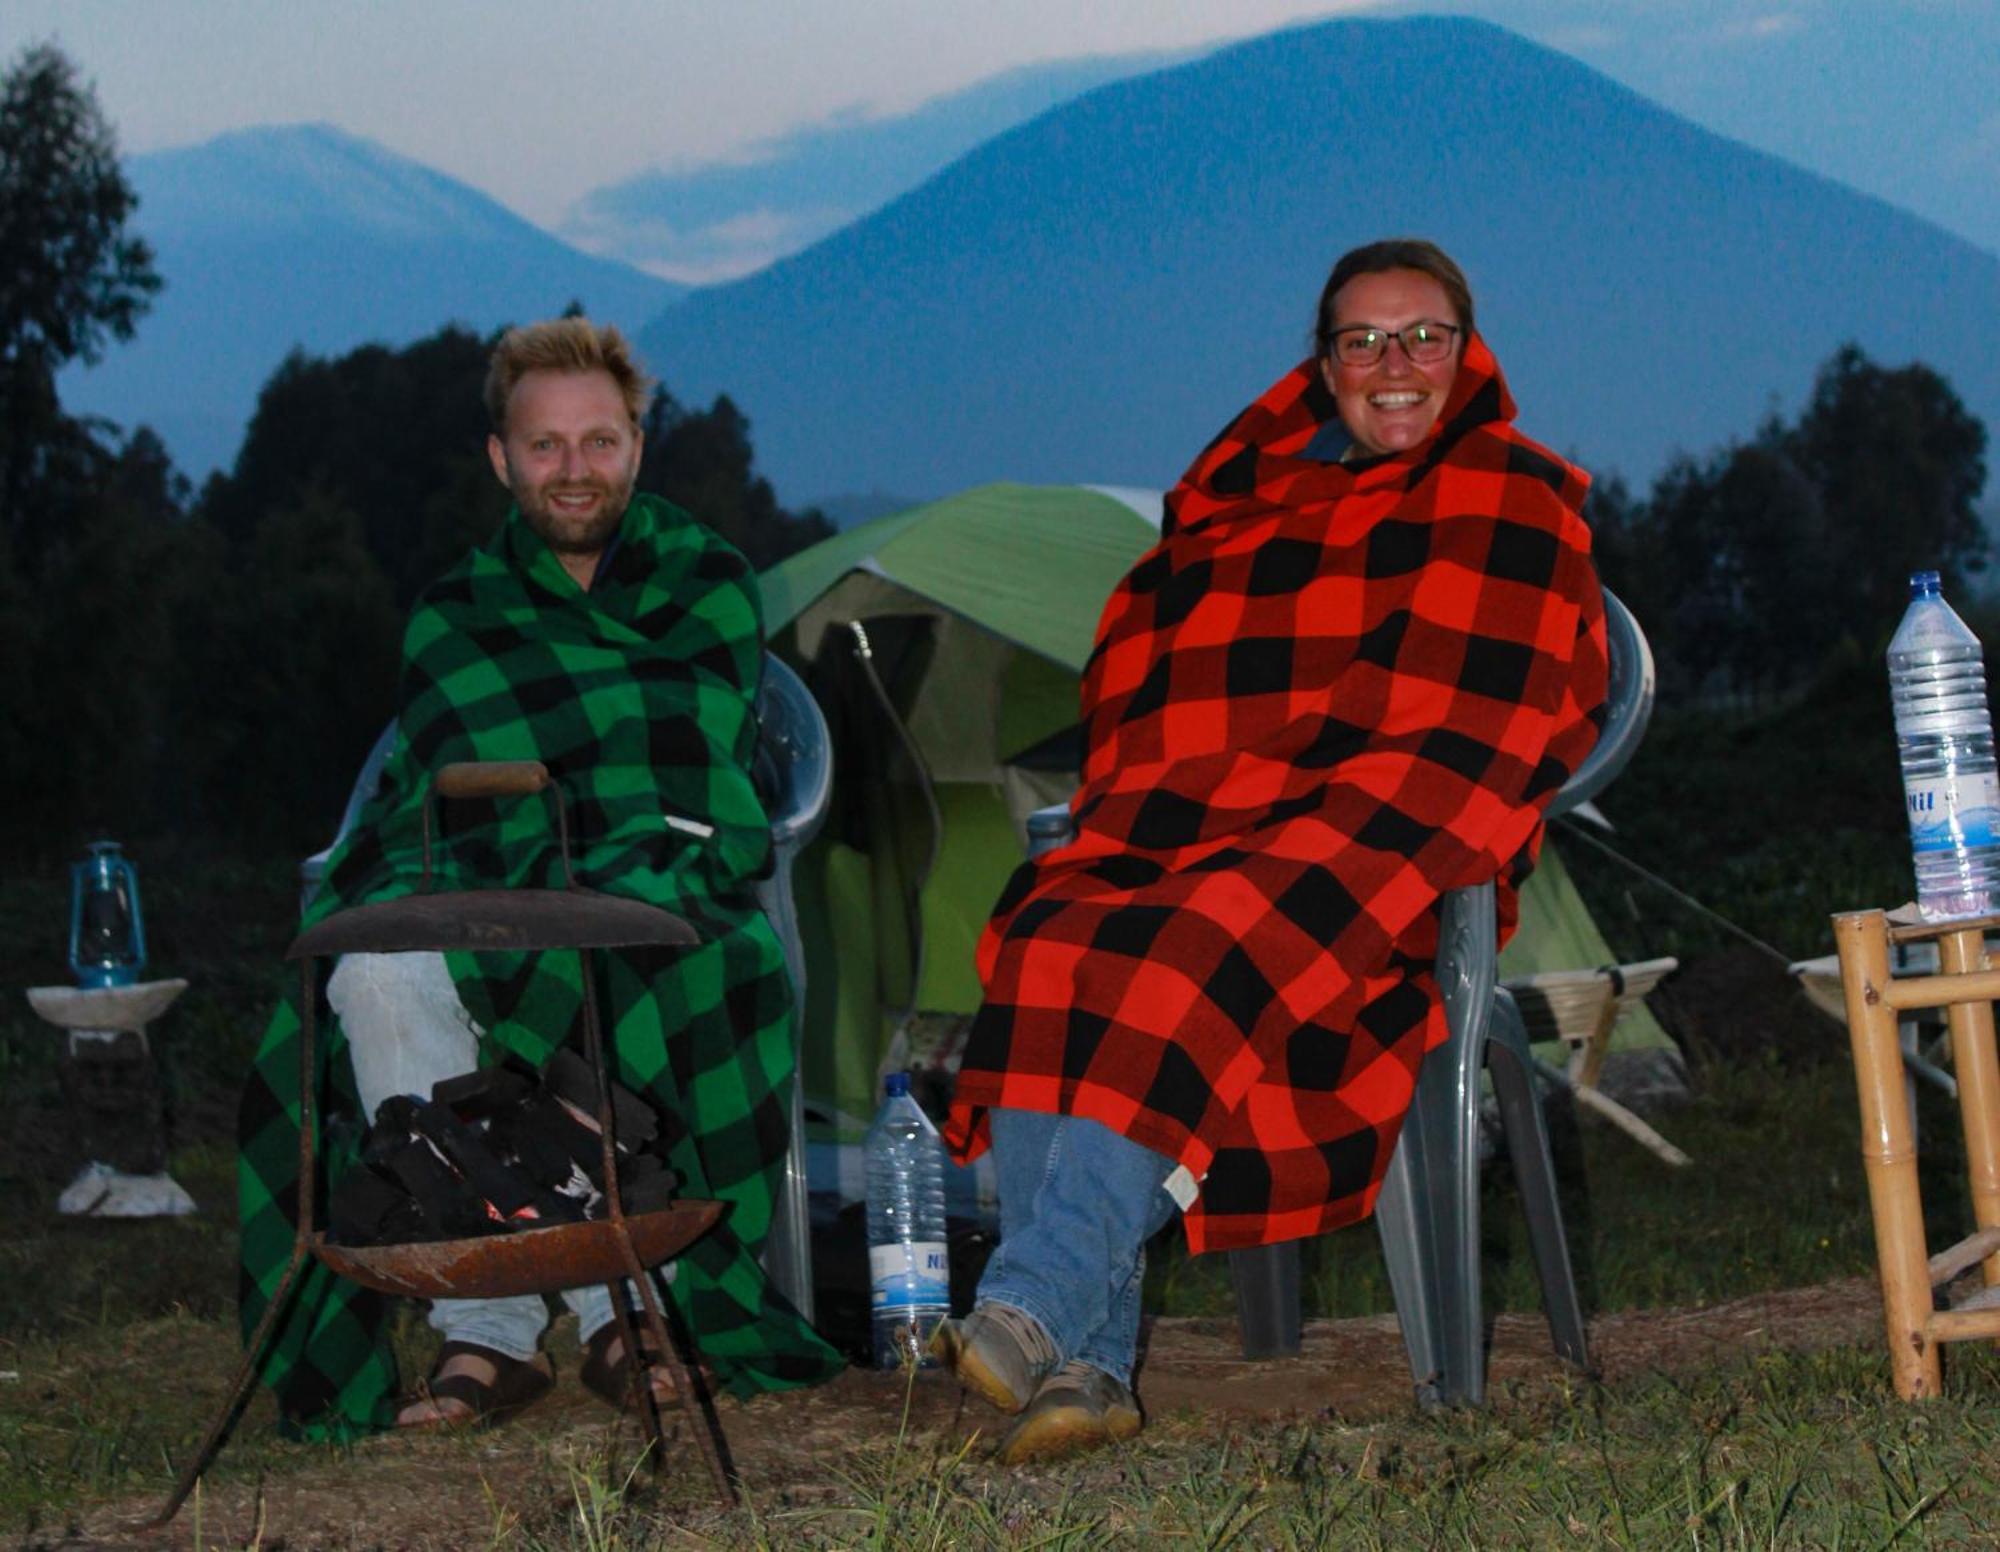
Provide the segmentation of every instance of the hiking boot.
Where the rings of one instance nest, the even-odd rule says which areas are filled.
[[[1019,1413],[1056,1364],[1057,1354],[1050,1338],[1039,1322],[1024,1312],[999,1302],[980,1302],[964,1321],[941,1320],[928,1349],[962,1384],[1005,1413]]]
[[[1106,1373],[1074,1359],[1050,1375],[999,1447],[998,1458],[1006,1465],[1057,1458],[1113,1441],[1134,1438],[1143,1426],[1136,1398],[1127,1386]]]

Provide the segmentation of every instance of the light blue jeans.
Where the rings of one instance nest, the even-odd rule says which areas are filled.
[[[1010,1306],[1035,1318],[1057,1348],[1057,1363],[1078,1359],[1129,1386],[1137,1349],[1146,1241],[1169,1221],[1177,1206],[1163,1188],[1174,1162],[1088,1119],[1010,1109],[991,1111],[992,1147],[1000,1197],[1001,1239],[981,1278],[977,1298]]]
[[[328,984],[328,1000],[346,1039],[361,1102],[370,1121],[384,1099],[405,1093],[428,1099],[433,1083],[477,1068],[480,1031],[459,999],[442,953],[341,955]],[[433,1301],[428,1320],[446,1339],[472,1343],[524,1361],[533,1358],[549,1314],[541,1296],[532,1294],[500,1298]],[[599,1284],[563,1291],[562,1298],[578,1317],[580,1338],[586,1341],[613,1318],[607,1289]]]

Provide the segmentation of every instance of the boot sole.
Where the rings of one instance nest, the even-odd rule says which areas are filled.
[[[1106,1444],[1115,1436],[1107,1428],[1107,1419],[1083,1405],[1048,1407],[1025,1419],[1003,1441],[998,1457],[1002,1464],[1013,1466],[1032,1461],[1056,1459]]]

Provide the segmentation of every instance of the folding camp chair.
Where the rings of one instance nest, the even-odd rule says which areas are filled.
[[[1678,968],[1678,959],[1667,957],[1637,962],[1605,965],[1593,969],[1550,971],[1509,979],[1502,983],[1516,1002],[1532,1043],[1559,1041],[1568,1048],[1567,1071],[1580,1087],[1595,1087],[1601,1075],[1611,1036],[1626,1011],[1639,1004],[1666,976]]]
[[[1480,1277],[1479,1110],[1482,1071],[1490,1071],[1523,1203],[1556,1351],[1572,1363],[1587,1365],[1585,1333],[1562,1223],[1547,1129],[1534,1088],[1534,1061],[1517,1007],[1497,981],[1496,887],[1491,882],[1447,893],[1442,904],[1437,974],[1449,1032],[1447,1042],[1428,1055],[1377,1205],[1376,1219],[1419,1401],[1479,1405],[1486,1389]],[[1593,751],[1551,804],[1551,816],[1579,807],[1608,785],[1635,753],[1651,714],[1656,680],[1650,648],[1631,613],[1608,591],[1604,594],[1610,657],[1606,724]],[[1246,1358],[1296,1355],[1301,1340],[1299,1244],[1295,1241],[1229,1253]],[[1041,851],[1068,836],[1066,809],[1052,806],[1030,821],[1031,843]]]

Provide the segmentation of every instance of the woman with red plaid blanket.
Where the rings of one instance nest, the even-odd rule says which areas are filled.
[[[1607,674],[1602,605],[1581,510],[1588,477],[1513,428],[1514,406],[1456,263],[1431,243],[1401,238],[1360,247],[1336,263],[1318,303],[1314,356],[1285,375],[1209,444],[1167,498],[1161,540],[1124,578],[1105,607],[1081,689],[1087,746],[1072,843],[1022,867],[1005,890],[978,951],[985,994],[957,1085],[947,1136],[962,1159],[994,1148],[1003,1232],[968,1320],[941,1326],[934,1348],[965,1385],[1019,1419],[1001,1448],[1010,1463],[1136,1434],[1141,1416],[1131,1389],[1145,1242],[1180,1207],[1195,1252],[1316,1236],[1371,1212],[1425,1053],[1446,1035],[1433,968],[1444,893],[1497,879],[1504,935],[1539,847],[1544,807],[1596,741]]]

